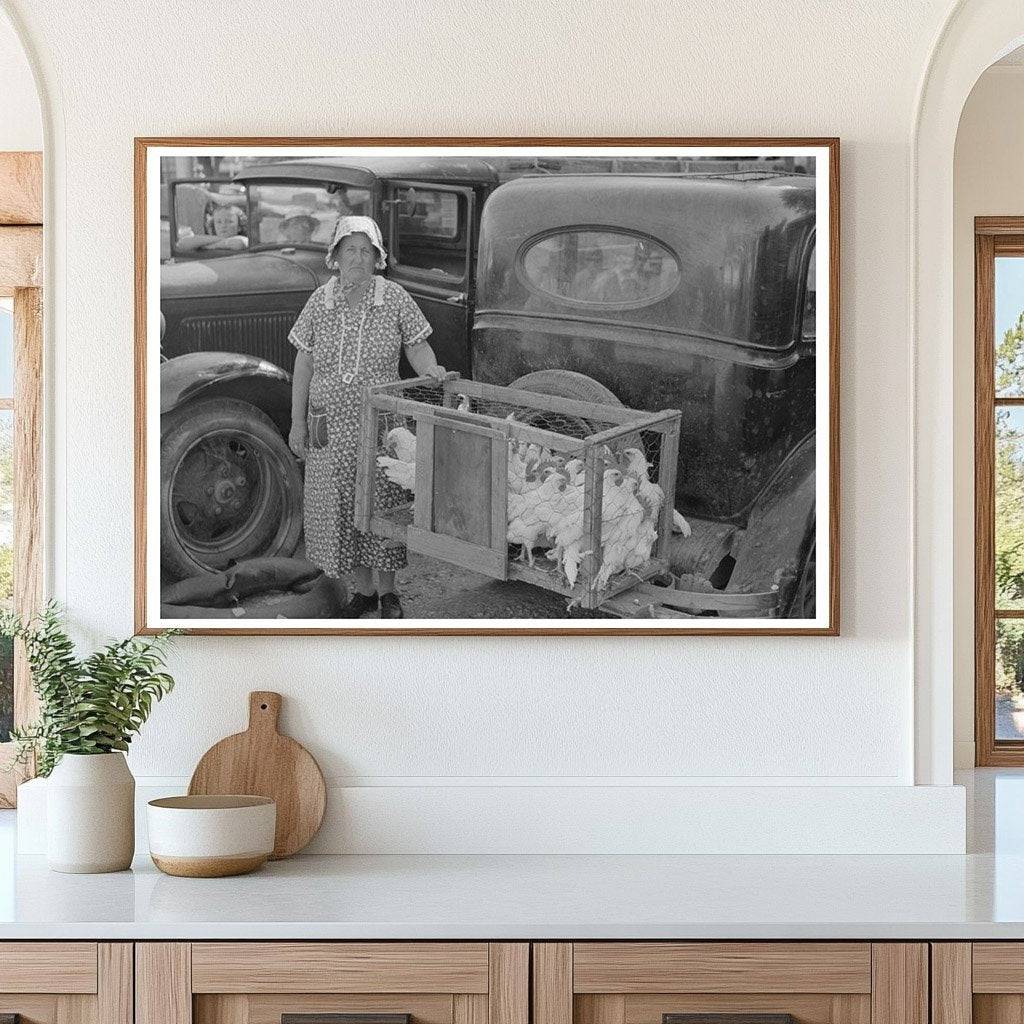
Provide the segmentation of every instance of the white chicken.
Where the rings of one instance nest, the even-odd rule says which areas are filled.
[[[387,479],[411,493],[415,493],[416,457],[416,436],[405,427],[395,427],[388,432],[385,439],[385,448],[395,455],[381,455],[377,457],[377,464],[384,472]]]
[[[555,499],[551,517],[546,526],[547,536],[554,545],[547,553],[547,558],[561,565],[570,586],[574,586],[582,557],[581,546],[583,531],[584,491],[583,484],[583,462],[577,459],[567,463],[564,472],[567,477],[567,485]]]
[[[644,507],[646,519],[656,522],[659,516],[665,500],[664,492],[660,485],[651,481],[648,472],[650,466],[643,451],[638,448],[633,447],[623,450],[622,455],[625,462],[624,474],[637,480],[636,496]]]
[[[642,552],[642,546],[638,543],[645,514],[644,507],[636,497],[637,481],[633,476],[625,476],[617,468],[610,468],[604,473],[602,502],[601,563],[595,583],[598,590],[606,589],[612,576],[624,570],[628,561]],[[649,556],[649,548],[638,563],[642,564]]]
[[[385,445],[400,461],[415,463],[416,457],[416,435],[404,427],[395,427],[388,431],[385,440]]]
[[[564,475],[550,468],[545,470],[540,485],[521,494],[508,494],[508,522],[507,541],[521,545],[520,559],[534,565],[533,549],[546,533],[551,512],[557,497],[565,490],[567,483]]]
[[[661,486],[649,480],[648,470],[650,466],[643,452],[637,448],[628,448],[622,452],[626,465],[625,473],[638,479],[637,497],[647,512],[647,519],[656,524],[665,500],[664,492]],[[691,535],[691,528],[685,519],[677,510],[673,509],[673,529],[687,538]]]

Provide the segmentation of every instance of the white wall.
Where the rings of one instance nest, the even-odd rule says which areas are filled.
[[[1024,64],[1008,64],[991,68],[980,77],[964,108],[957,136],[954,166],[955,386],[955,577],[964,584],[954,590],[955,637],[954,734],[957,767],[974,765],[974,595],[970,583],[974,574],[974,274],[974,217],[990,215],[1024,215]]]
[[[913,781],[913,684],[911,660],[911,382],[908,161],[915,94],[947,0],[885,4],[713,0],[700,6],[657,0],[634,7],[559,5],[517,0],[501,5],[407,2],[320,4],[313,15],[281,0],[252,0],[234,31],[202,30],[195,5],[180,0],[141,8],[126,1],[59,6],[6,0],[40,65],[53,117],[50,163],[48,278],[52,405],[48,425],[52,467],[51,586],[86,635],[126,633],[132,628],[132,137],[136,135],[583,135],[838,135],[843,139],[842,410],[842,637],[838,639],[503,639],[193,638],[180,641],[173,667],[180,684],[133,749],[132,766],[140,776],[180,779],[210,742],[241,724],[246,691],[260,686],[286,693],[286,726],[314,751],[331,780],[356,799],[367,787],[421,795],[423,807],[458,801],[464,787],[646,784],[904,787]],[[878,789],[879,843],[897,842]],[[954,836],[963,819],[956,801],[940,804]],[[827,818],[827,789],[811,806]]]
[[[43,149],[42,121],[38,94],[25,53],[11,23],[5,13],[0,8],[0,151],[38,151]]]

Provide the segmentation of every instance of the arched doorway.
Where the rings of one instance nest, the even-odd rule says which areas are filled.
[[[910,174],[914,190],[909,229],[915,261],[910,321],[914,341],[915,421],[914,485],[915,501],[914,567],[915,759],[915,781],[920,784],[950,784],[953,770],[954,594],[954,522],[957,508],[953,475],[955,426],[953,419],[954,328],[953,221],[954,195],[953,161],[957,130],[965,103],[980,75],[995,61],[1024,42],[1024,6],[1017,0],[961,0],[950,14],[938,38],[923,78],[912,133]]]
[[[41,517],[42,470],[40,459],[42,372],[42,173],[43,127],[42,108],[33,72],[16,28],[4,11],[0,10],[0,145],[0,605],[26,616],[38,609],[42,593],[42,550]],[[10,767],[14,751],[8,742],[11,726],[27,724],[33,705],[27,665],[8,637],[0,646],[0,807],[14,804],[14,787],[24,772]]]

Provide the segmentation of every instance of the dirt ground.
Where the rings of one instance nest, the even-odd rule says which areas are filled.
[[[486,619],[491,618],[566,618],[566,600],[559,595],[519,581],[500,581],[423,556],[410,553],[408,567],[398,573],[397,586],[407,618],[444,618]]]

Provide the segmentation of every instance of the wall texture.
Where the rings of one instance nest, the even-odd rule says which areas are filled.
[[[993,67],[980,77],[965,106],[957,135],[954,169],[955,207],[954,233],[955,305],[955,492],[956,496],[955,573],[957,580],[970,581],[974,573],[974,525],[973,502],[974,446],[974,217],[990,215],[1024,215],[1024,188],[1021,181],[1024,164],[1024,64],[1010,64]],[[955,590],[955,674],[954,678],[956,766],[969,767],[974,765],[974,595],[969,585]]]
[[[214,25],[202,24],[209,7],[178,0],[141,9],[125,0],[58,6],[4,0],[40,69],[53,121],[49,152],[49,539],[51,584],[86,639],[127,632],[132,626],[132,137],[138,135],[838,135],[843,141],[842,408],[842,637],[838,639],[344,639],[183,639],[173,662],[180,685],[131,752],[136,774],[175,785],[214,739],[241,726],[247,690],[274,687],[287,695],[286,728],[309,744],[335,786],[338,830],[371,797],[376,813],[477,813],[512,830],[530,820],[531,794],[572,814],[580,787],[599,788],[614,809],[634,785],[699,789],[700,802],[671,804],[673,814],[755,813],[763,798],[718,810],[706,787],[786,786],[801,794],[794,816],[814,814],[825,832],[837,800],[871,787],[877,848],[898,844],[881,787],[899,790],[913,782],[913,683],[911,663],[911,381],[908,159],[916,94],[948,0],[898,3],[739,2],[555,5],[519,0],[500,5],[417,2],[322,4],[311,14],[281,0],[256,0]],[[951,792],[928,792],[924,816],[949,825],[936,847],[962,840],[962,803]],[[682,834],[664,842],[684,850],[691,839]]]
[[[0,151],[38,151],[43,149],[42,118],[37,90],[24,50],[7,16],[0,9]]]

